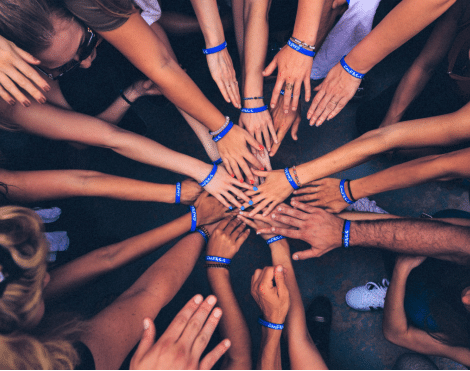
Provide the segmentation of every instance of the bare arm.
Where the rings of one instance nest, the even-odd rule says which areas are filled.
[[[432,337],[426,332],[408,324],[404,306],[406,281],[412,269],[421,263],[424,259],[421,257],[400,256],[397,260],[390,285],[387,291],[384,310],[383,323],[383,328],[384,336],[391,342],[400,346],[422,354],[433,355],[450,358],[458,362],[468,366],[470,363],[470,350],[466,348],[449,346],[444,344]]]

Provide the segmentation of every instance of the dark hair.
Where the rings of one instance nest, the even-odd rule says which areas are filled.
[[[93,0],[94,3],[105,12],[110,15],[122,18],[128,18],[135,10],[132,1],[128,0]]]

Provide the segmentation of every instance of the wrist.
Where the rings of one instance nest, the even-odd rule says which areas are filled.
[[[246,108],[258,108],[264,106],[265,104],[263,99],[254,99],[252,100],[244,100],[243,103],[243,107]],[[256,97],[260,97],[263,95],[250,95],[251,98],[251,96]]]
[[[360,73],[365,75],[371,68],[367,68],[363,63],[363,58],[356,58],[352,50],[351,52],[344,57],[344,61],[348,64],[347,65],[356,71]]]
[[[141,95],[137,93],[134,89],[127,89],[123,91],[124,96],[132,103],[134,103]]]

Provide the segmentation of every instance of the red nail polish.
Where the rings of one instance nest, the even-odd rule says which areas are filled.
[[[232,175],[230,176],[234,178],[235,177],[234,174],[230,174]]]
[[[244,181],[243,179],[239,179],[242,184]]]
[[[261,170],[264,171],[265,170],[264,167],[261,167]]]
[[[250,180],[250,182],[253,186],[254,183],[254,180]]]
[[[264,150],[264,148],[261,144],[259,148],[260,150]]]

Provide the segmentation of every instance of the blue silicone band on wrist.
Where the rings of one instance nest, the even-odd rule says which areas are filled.
[[[260,317],[258,319],[258,323],[261,325],[271,329],[277,330],[281,330],[284,328],[284,324],[277,324],[269,322],[264,320]]]
[[[265,111],[269,108],[267,107],[269,106],[265,105],[264,106],[256,108],[242,108],[241,111],[243,113],[257,113]]]
[[[212,162],[214,166],[215,165],[218,165],[222,163],[224,161],[220,158]]]
[[[192,222],[191,223],[191,227],[190,231],[193,232],[197,231],[196,230],[197,224],[197,218],[196,209],[193,205],[189,206],[189,209],[191,213]]]
[[[266,244],[269,245],[274,242],[284,239],[285,237],[281,235],[276,235],[278,236],[275,236],[267,240],[266,239]]]
[[[345,55],[340,61],[341,65],[345,71],[349,73],[352,76],[359,79],[363,79],[365,75],[358,72],[353,69],[346,63],[344,58],[347,56]]]
[[[294,189],[295,190],[299,189],[299,187],[295,182],[290,174],[289,169],[290,168],[285,168],[284,171],[287,179],[291,185]]]
[[[339,187],[341,195],[344,201],[349,204],[354,204],[354,202],[346,195],[345,188],[344,186],[346,181],[350,181],[347,179],[341,179]]]
[[[214,164],[212,169],[209,175],[200,183],[198,184],[202,187],[206,186],[213,178],[214,177],[216,173],[218,168],[217,164]]]
[[[349,247],[350,231],[350,226],[351,222],[349,220],[345,220],[343,228],[342,237],[342,244],[344,248],[348,248]]]
[[[314,57],[315,56],[315,52],[304,48],[296,44],[290,40],[288,40],[287,45],[296,51],[310,57]]]
[[[179,204],[180,203],[181,193],[181,184],[182,183],[178,182],[176,184],[175,202],[175,204]]]
[[[205,260],[209,262],[212,262],[225,264],[229,264],[231,263],[231,259],[227,258],[219,257],[215,256],[211,256],[207,255]]]
[[[208,242],[208,237],[205,232],[198,228],[195,230],[200,233],[204,239],[207,244]]]
[[[218,142],[220,140],[232,129],[233,125],[234,125],[232,121],[230,121],[230,122],[222,132],[221,132],[217,135],[212,138],[214,142]]]
[[[216,53],[226,48],[227,47],[227,43],[225,40],[223,43],[215,47],[206,49],[202,49],[203,53],[203,54],[207,55]]]

